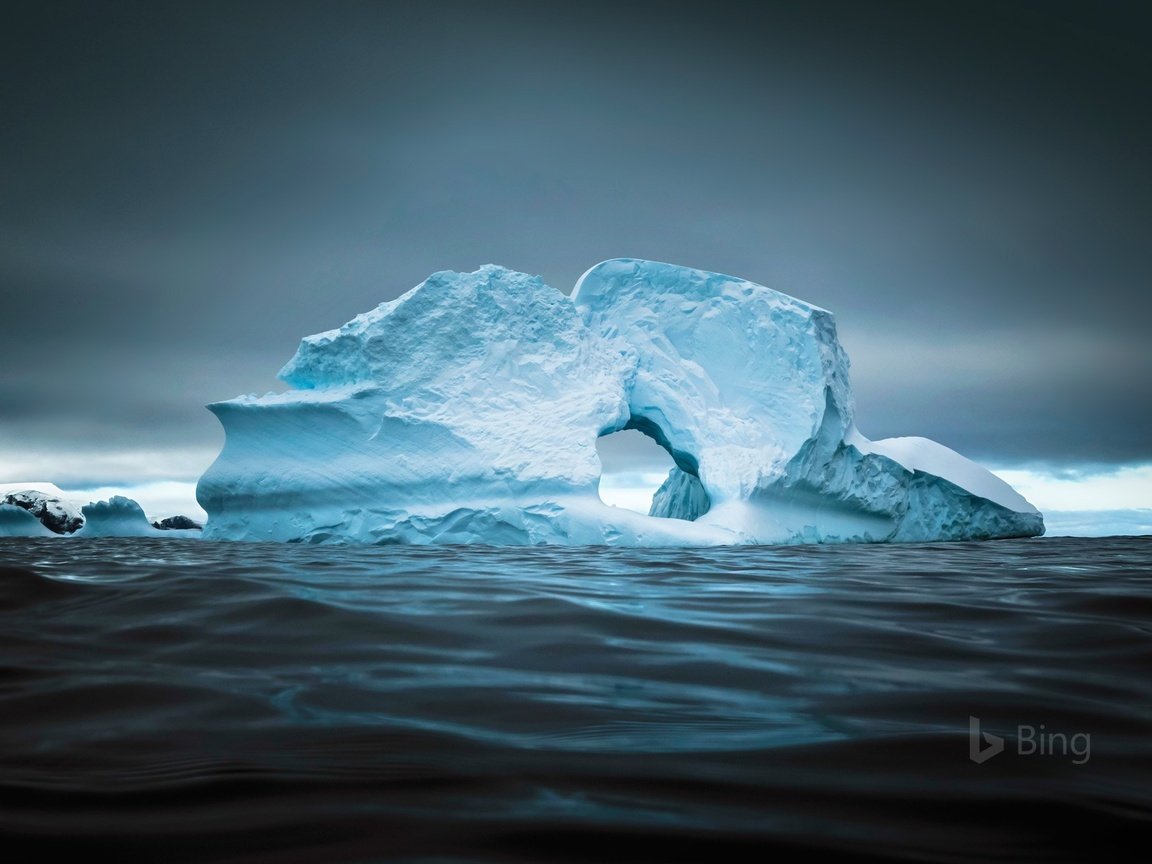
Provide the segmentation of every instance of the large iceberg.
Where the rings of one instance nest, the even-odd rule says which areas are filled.
[[[489,264],[472,273],[442,272],[338,329],[307,337],[279,375],[292,388],[285,393],[241,397],[209,406],[227,431],[224,450],[198,483],[197,498],[209,515],[206,539],[428,543],[686,545],[861,541],[916,541],[1028,536],[1043,533],[1042,516],[1006,483],[953,451],[925,439],[868,440],[855,429],[848,363],[829,312],[744,279],[651,261],[616,259],[592,267],[569,297],[533,277]],[[647,516],[604,505],[596,494],[601,470],[595,446],[598,436],[634,428],[660,442],[676,463]]]

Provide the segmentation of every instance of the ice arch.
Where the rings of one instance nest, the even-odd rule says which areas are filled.
[[[695,459],[675,461],[657,435],[649,433],[650,424],[629,421],[623,427],[600,436],[597,440],[597,448],[603,467],[599,488],[599,499],[611,506],[623,507],[647,515],[693,521],[709,510],[709,501],[695,474]],[[682,483],[694,484],[693,494],[689,494],[679,488]],[[671,501],[682,497],[686,499],[684,504],[671,505]],[[689,467],[687,472],[680,468],[681,463]]]
[[[637,365],[628,387],[629,424],[648,432],[669,450],[681,471],[698,476],[715,505],[746,498],[767,472],[781,465],[819,431],[828,403],[837,406],[840,437],[850,428],[852,409],[847,380],[847,361],[837,340],[831,313],[752,283],[724,275],[644,261],[614,260],[594,266],[578,282],[573,298],[592,330],[615,336],[637,352]]]

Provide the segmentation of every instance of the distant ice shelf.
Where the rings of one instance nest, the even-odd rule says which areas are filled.
[[[52,537],[67,538],[150,537],[170,539],[199,539],[203,533],[189,517],[176,516],[150,523],[138,502],[126,496],[117,496],[79,506],[67,498],[66,493],[47,482],[43,488],[19,488],[0,494],[0,537]]]
[[[856,429],[848,363],[830,312],[747,280],[659,262],[615,258],[584,273],[570,297],[523,273],[488,264],[473,273],[442,272],[335,330],[307,337],[279,375],[292,389],[283,393],[242,397],[209,405],[227,432],[224,450],[198,483],[197,499],[210,516],[203,534],[208,539],[414,543],[690,545],[957,540],[1031,536],[1043,533],[1042,515],[1004,481],[944,446],[917,437],[870,441]],[[595,446],[598,436],[635,428],[663,445],[676,463],[647,516],[602,504],[596,492],[601,470]]]

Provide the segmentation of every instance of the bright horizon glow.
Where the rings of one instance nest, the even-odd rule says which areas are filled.
[[[1152,534],[1152,463],[1117,467],[1113,470],[1083,469],[1048,470],[1033,468],[997,468],[992,472],[1009,483],[1045,514],[1048,535],[1098,536],[1113,534]],[[134,462],[138,466],[148,466],[144,477],[119,483],[59,485],[50,481],[32,480],[0,483],[0,494],[34,488],[80,505],[122,494],[139,502],[150,520],[181,514],[199,521],[208,517],[195,499],[195,480],[155,479],[155,463],[148,453]],[[609,471],[603,473],[598,491],[605,504],[647,514],[654,492],[668,476],[666,471]],[[201,453],[184,457],[190,463],[205,461]],[[122,453],[114,458],[119,463],[126,461]]]
[[[599,497],[606,504],[648,515],[651,506],[653,495],[667,477],[667,473],[643,472],[628,472],[626,473],[604,473],[601,478],[599,488]]]
[[[1112,470],[1072,470],[1060,472],[1031,469],[993,469],[993,473],[1002,478],[1042,511],[1107,511],[1152,508],[1152,463],[1117,467]]]

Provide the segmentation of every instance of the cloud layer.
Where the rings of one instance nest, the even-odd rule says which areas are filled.
[[[739,274],[832,309],[854,362],[861,430],[872,437],[923,433],[981,460],[1116,463],[1152,460],[1152,354],[1144,347],[1150,322],[1152,203],[1152,71],[1146,45],[1149,8],[1119,4],[766,4],[743,6],[590,3],[560,11],[535,4],[27,4],[8,13],[0,40],[0,291],[0,337],[9,361],[0,386],[0,481],[32,468],[95,484],[147,480],[169,459],[174,479],[221,442],[204,402],[277,387],[274,374],[304,335],[337,325],[443,268],[470,270],[491,261],[538,274],[565,291],[592,262],[625,254]],[[144,455],[82,469],[52,455],[94,451]]]

